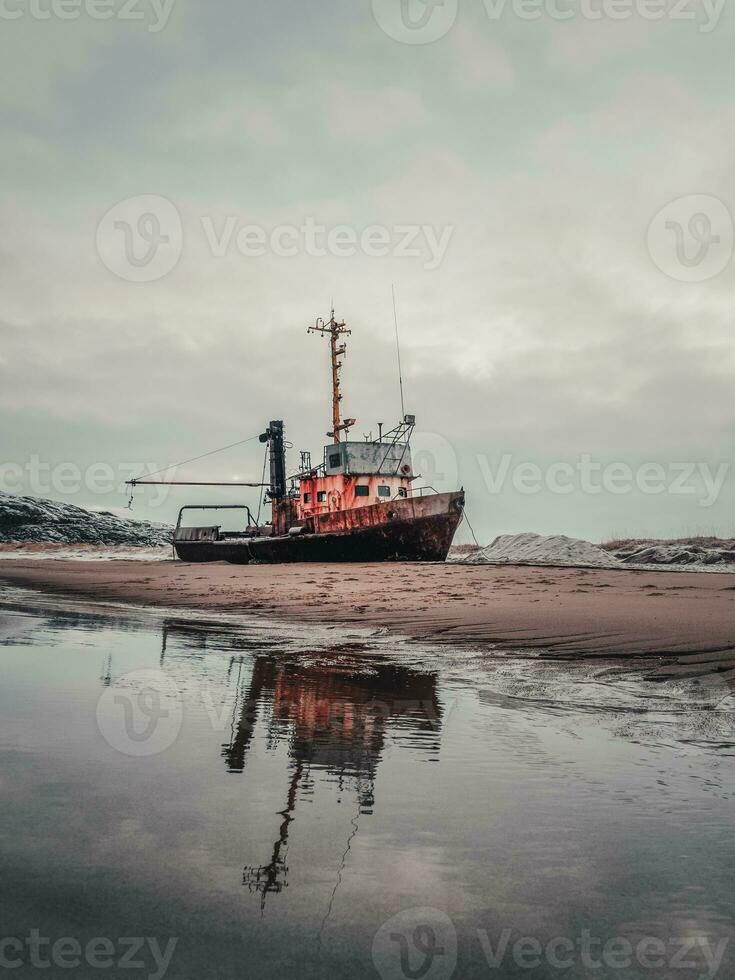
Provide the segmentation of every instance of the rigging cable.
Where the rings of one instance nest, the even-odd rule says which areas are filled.
[[[405,419],[405,411],[401,359],[399,333],[397,317],[395,290],[394,284],[392,284],[392,292],[395,332],[397,353],[401,407],[401,420]]]
[[[322,944],[322,936],[327,922],[331,916],[337,891],[342,881],[348,855],[351,849],[353,840],[358,832],[359,826],[359,819],[361,808],[361,804],[358,795],[358,801],[357,812],[351,820],[351,824],[353,828],[347,840],[347,844],[342,856],[336,882],[330,897],[327,910],[322,921],[317,938],[317,942],[320,948]]]
[[[148,477],[162,473],[172,468],[179,467],[236,447],[253,441],[260,438],[259,434],[234,443],[205,453],[193,458],[181,461],[167,466],[151,473],[144,473],[143,476]],[[133,483],[137,482],[134,479]]]

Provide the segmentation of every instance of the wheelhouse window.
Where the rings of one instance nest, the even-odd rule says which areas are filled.
[[[341,462],[341,457],[340,453],[335,453],[329,455],[328,459],[330,468],[335,468],[340,466]]]
[[[318,491],[317,494],[317,502],[322,503],[326,501],[326,491]]]
[[[378,497],[390,497],[390,487],[386,485],[378,485]]]
[[[310,503],[311,501],[311,493],[304,493],[303,496],[303,502],[306,503]]]
[[[365,497],[369,496],[369,489],[368,485],[356,485],[355,490],[355,497]]]

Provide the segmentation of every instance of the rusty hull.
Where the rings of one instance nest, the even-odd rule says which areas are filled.
[[[411,497],[318,515],[293,528],[296,533],[276,536],[240,537],[222,536],[220,540],[175,540],[174,545],[179,559],[191,562],[226,561],[237,564],[256,562],[274,563],[289,562],[366,562],[400,560],[411,561],[444,561],[463,513],[464,491],[455,491],[422,497]]]

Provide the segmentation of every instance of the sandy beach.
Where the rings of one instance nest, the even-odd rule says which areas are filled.
[[[653,677],[703,674],[735,668],[735,579],[732,575],[505,566],[426,565],[410,564],[235,566],[224,564],[197,565],[176,562],[0,560],[0,580],[7,584],[89,599],[218,612],[269,614],[282,619],[387,627],[397,632],[442,643],[480,645],[565,659],[612,658],[644,664]]]

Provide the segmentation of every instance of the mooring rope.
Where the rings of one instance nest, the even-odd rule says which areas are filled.
[[[463,516],[467,523],[473,538],[475,545],[480,549],[481,547],[477,539],[469,519],[466,508],[463,508]]]

